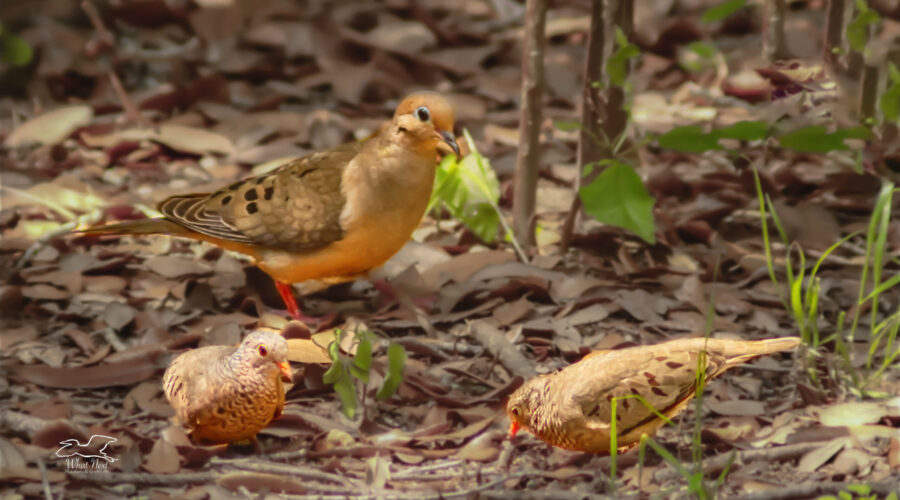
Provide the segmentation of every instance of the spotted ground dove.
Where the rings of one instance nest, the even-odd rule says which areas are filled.
[[[610,448],[610,424],[613,398],[616,398],[617,446],[625,450],[637,444],[643,434],[651,435],[665,423],[636,398],[625,396],[638,395],[662,414],[671,418],[682,410],[695,394],[697,381],[696,372],[701,351],[706,348],[705,372],[708,379],[757,356],[793,349],[801,342],[798,337],[751,341],[695,338],[675,340],[656,345],[593,352],[578,362],[555,373],[532,378],[511,395],[507,405],[511,438],[522,427],[549,444],[566,449],[596,453],[607,453]]]
[[[289,285],[311,279],[332,283],[351,280],[384,263],[404,245],[420,222],[430,197],[439,152],[460,152],[453,133],[454,113],[448,101],[435,92],[418,92],[407,97],[398,106],[391,122],[370,140],[345,144],[334,149],[301,157],[267,174],[237,182],[216,192],[175,196],[162,201],[158,209],[165,217],[117,223],[86,229],[84,233],[117,234],[166,234],[201,240],[248,255],[264,271],[273,277],[289,312],[298,320],[301,314]]]
[[[259,330],[250,334],[237,346],[207,346],[187,351],[174,359],[163,376],[164,391],[178,418],[196,442],[203,444],[218,444],[242,441],[252,438],[282,412],[286,398],[281,377],[288,381],[293,380],[287,359],[288,347],[284,338],[274,331]]]

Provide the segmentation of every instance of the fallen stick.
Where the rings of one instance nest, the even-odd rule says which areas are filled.
[[[900,478],[880,482],[868,483],[858,480],[850,482],[812,482],[779,487],[769,491],[759,492],[733,497],[733,500],[777,500],[798,498],[815,497],[820,495],[835,494],[846,491],[848,487],[853,486],[865,485],[871,488],[869,493],[883,499],[892,493],[900,492]]]
[[[777,447],[752,450],[746,450],[738,452],[735,458],[734,465],[740,465],[759,460],[783,461],[795,458],[821,446],[823,443],[801,443]],[[725,453],[703,461],[703,469],[705,474],[713,474],[723,471],[730,459],[731,453]],[[661,483],[681,477],[680,473],[672,468],[667,468],[654,474],[654,480]],[[682,468],[692,471],[693,463],[683,463]]]

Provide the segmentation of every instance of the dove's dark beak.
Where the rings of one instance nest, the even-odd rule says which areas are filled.
[[[436,130],[437,134],[443,142],[443,143],[447,145],[457,157],[460,157],[460,149],[458,144],[457,144],[455,135],[449,131]]]

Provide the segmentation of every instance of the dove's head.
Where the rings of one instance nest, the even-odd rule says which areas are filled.
[[[445,98],[436,92],[426,91],[420,91],[407,96],[399,105],[395,112],[392,125],[395,130],[391,131],[412,148],[426,154],[435,154],[439,151],[446,152],[452,152],[459,156],[460,150],[453,133],[454,121],[454,113],[451,105]]]
[[[239,355],[241,360],[250,363],[254,369],[264,374],[271,372],[275,373],[280,372],[286,381],[292,381],[292,373],[288,361],[288,346],[286,340],[277,332],[273,330],[259,329],[246,336],[239,347]]]
[[[513,438],[520,429],[531,430],[534,411],[539,407],[542,395],[546,386],[546,376],[539,376],[530,380],[512,394],[507,403],[507,413],[511,423],[509,431],[509,437]]]

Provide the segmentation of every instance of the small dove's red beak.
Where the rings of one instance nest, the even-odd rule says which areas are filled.
[[[509,432],[509,437],[510,439],[514,438],[517,433],[521,428],[521,427],[517,422],[513,420],[510,425]]]
[[[293,382],[293,375],[289,363],[285,361],[286,362],[281,362],[277,363],[278,366],[282,374],[282,379],[287,382]]]

